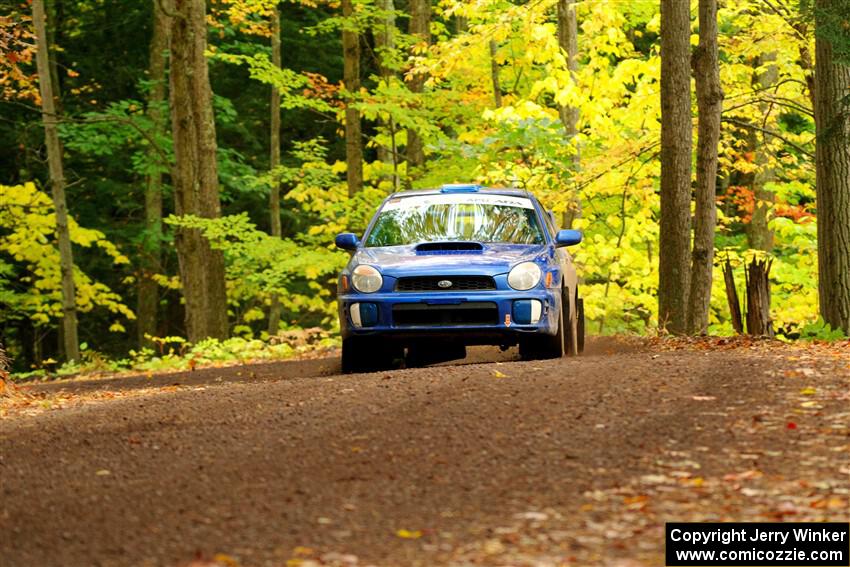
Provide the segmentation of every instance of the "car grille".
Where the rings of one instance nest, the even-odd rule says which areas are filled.
[[[396,286],[396,291],[401,292],[420,292],[443,291],[480,291],[495,290],[496,286],[493,278],[489,276],[423,276],[421,277],[403,277],[398,279]],[[444,283],[442,287],[439,282],[451,282],[451,286]]]
[[[468,302],[455,305],[399,304],[393,305],[393,318],[395,326],[399,327],[410,326],[427,326],[431,327],[465,325],[498,325],[498,308],[495,302]]]

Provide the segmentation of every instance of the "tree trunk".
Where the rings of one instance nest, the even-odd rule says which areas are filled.
[[[559,46],[567,58],[567,66],[574,81],[578,70],[578,36],[576,12],[576,0],[558,0],[558,36]],[[577,177],[580,167],[580,150],[574,139],[578,132],[579,109],[571,106],[561,106],[559,110],[560,118],[565,129],[566,139],[574,145],[574,153],[572,157],[573,175]],[[574,221],[581,217],[581,203],[578,193],[578,186],[574,183],[571,189],[570,206],[562,215],[562,223],[565,228],[571,228]]]
[[[141,256],[141,271],[139,279],[137,313],[138,342],[140,346],[151,345],[150,340],[145,336],[155,336],[157,332],[157,314],[159,302],[159,286],[152,276],[162,272],[161,258],[163,197],[162,192],[162,173],[158,170],[148,173],[144,195],[145,213],[145,230]],[[169,44],[170,19],[163,10],[171,10],[169,0],[153,0],[153,33],[150,46],[149,65],[149,79],[152,83],[148,98],[148,106],[147,113],[153,125],[153,136],[164,136],[166,129],[166,117],[162,112],[162,105],[166,98],[166,69]],[[161,158],[155,148],[151,147],[149,159],[158,162]]]
[[[276,87],[272,85],[270,99],[270,169],[272,173],[272,179],[269,199],[270,233],[273,237],[280,238],[282,234],[280,211],[280,185],[276,177],[275,170],[280,164],[280,132],[281,122],[280,93]],[[272,63],[274,67],[280,68],[282,64],[280,41],[280,14],[279,7],[275,5],[272,12],[271,21],[271,39]],[[277,334],[279,329],[281,310],[279,294],[274,293],[271,298],[268,326],[268,333],[273,336]]]
[[[33,0],[32,7],[37,46],[36,60],[39,82],[45,138],[52,196],[57,224],[56,231],[59,251],[62,294],[62,333],[64,353],[68,360],[75,361],[79,359],[79,349],[75,283],[73,276],[74,270],[73,255],[70,238],[65,190],[66,186],[62,158],[62,151],[57,128],[58,117],[56,113],[51,79],[43,0]]]
[[[216,135],[206,55],[206,42],[205,0],[175,0],[175,15],[172,19],[171,34],[171,50],[170,94],[175,163],[173,177],[176,215],[193,215],[205,218],[220,218],[220,207],[216,152]],[[209,337],[225,339],[228,331],[224,265],[223,253],[212,249],[209,242],[199,230],[182,228],[176,231],[175,243],[178,255],[186,315],[186,330],[190,341],[195,342]]]
[[[699,44],[694,56],[694,68],[696,79],[696,93],[699,116],[698,129],[696,186],[696,205],[694,225],[694,241],[691,266],[688,317],[688,333],[693,334],[706,334],[708,325],[712,285],[716,222],[716,189],[720,127],[723,94],[719,74],[717,31],[717,0],[699,0]]]
[[[50,72],[51,84],[53,91],[54,107],[57,115],[62,115],[64,110],[62,100],[62,86],[61,77],[59,73],[60,63],[59,59],[60,53],[57,47],[62,39],[60,25],[64,18],[64,5],[62,0],[46,0],[45,11],[48,38],[47,51],[50,55]]]
[[[496,59],[498,47],[496,40],[489,40],[489,48],[491,68],[491,78],[493,90],[495,107],[499,109],[502,105],[502,96],[499,75],[499,65]]]
[[[347,164],[347,180],[349,195],[352,196],[361,191],[363,187],[363,155],[360,112],[354,106],[354,102],[350,97],[346,104],[345,115],[346,160]],[[345,19],[342,36],[344,55],[344,78],[345,88],[352,97],[360,91],[360,38],[353,19],[353,5],[352,0],[342,0],[342,12]]]
[[[816,158],[818,230],[818,254],[820,311],[824,321],[834,328],[841,328],[846,334],[850,334],[850,138],[850,115],[847,104],[847,97],[850,92],[850,67],[834,59],[833,49],[829,39],[817,34],[815,62],[816,98],[815,112],[817,131]],[[824,10],[833,9],[838,0],[818,0],[817,7]]]
[[[775,172],[771,162],[770,151],[767,146],[769,141],[764,134],[752,129],[749,134],[750,138],[750,148],[755,157],[756,169],[752,175],[751,188],[754,199],[754,208],[750,223],[745,226],[749,247],[753,249],[769,252],[773,249],[774,235],[773,230],[769,227],[770,214],[776,199],[775,194],[765,186],[775,179]],[[774,63],[767,65],[766,70],[758,74],[753,86],[757,89],[768,89],[775,85],[778,79],[778,66]],[[761,127],[767,127],[770,115],[773,109],[770,103],[760,103],[759,108],[762,114],[761,123],[755,125]],[[776,52],[761,55],[759,64],[766,62],[775,62],[776,58]]]
[[[375,50],[377,54],[380,74],[384,82],[388,83],[394,72],[387,62],[391,59],[390,55],[395,49],[395,21],[394,0],[378,0],[377,6],[381,11],[381,16],[374,31]],[[377,148],[378,159],[383,163],[394,167],[396,163],[396,158],[392,149],[380,143]],[[378,120],[380,130],[394,136],[390,123],[390,119],[381,116]]]
[[[675,334],[685,333],[690,259],[690,216],[692,132],[690,82],[690,28],[689,3],[681,0],[661,0],[661,201],[659,255],[659,327]]]
[[[764,336],[773,337],[774,333],[770,311],[770,291],[769,274],[773,260],[754,258],[745,268],[745,276],[747,300],[747,312],[746,316],[747,326],[747,334],[755,336]]]
[[[430,45],[430,30],[431,8],[430,0],[409,0],[410,11],[409,34],[418,39],[420,44]],[[423,142],[418,133],[410,128],[407,132],[407,151],[408,173],[410,175],[410,168],[423,166],[425,160]],[[427,76],[421,73],[416,73],[409,77],[407,83],[411,92],[420,93],[424,92],[424,86]]]

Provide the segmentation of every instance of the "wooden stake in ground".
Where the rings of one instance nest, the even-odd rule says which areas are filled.
[[[44,5],[43,0],[33,0],[32,7],[37,46],[36,58],[39,81],[43,121],[53,204],[57,223],[56,232],[59,251],[62,294],[62,333],[65,355],[68,360],[74,361],[79,359],[79,349],[75,283],[73,278],[74,264],[69,229],[65,189],[66,185],[62,160],[62,147],[58,136],[56,111],[51,80]]]
[[[740,335],[744,333],[742,313],[740,302],[735,283],[734,276],[734,271],[728,256],[723,265],[723,270],[727,300],[729,306],[732,325],[735,331]]]

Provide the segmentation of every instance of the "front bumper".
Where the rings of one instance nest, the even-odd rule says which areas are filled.
[[[539,287],[525,292],[509,290],[479,291],[473,293],[451,292],[425,292],[419,293],[379,292],[370,294],[356,293],[345,294],[338,297],[340,324],[343,337],[378,335],[407,342],[424,338],[443,338],[469,345],[478,344],[515,344],[521,336],[531,334],[556,334],[560,301],[558,290]],[[540,302],[539,321],[522,324],[523,310],[530,300]],[[358,321],[352,320],[351,307],[355,304],[371,304],[367,310],[356,309],[355,315],[361,312],[369,316]]]

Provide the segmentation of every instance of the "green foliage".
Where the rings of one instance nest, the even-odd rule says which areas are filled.
[[[59,254],[55,238],[56,222],[52,201],[46,194],[38,190],[32,182],[16,186],[0,186],[0,283],[0,299],[7,307],[0,311],[0,322],[7,323],[24,318],[41,327],[50,325],[61,318],[61,283]],[[108,329],[114,332],[125,332],[124,321],[135,319],[135,315],[124,303],[121,297],[104,284],[93,279],[77,268],[73,274],[77,290],[76,308],[84,314],[97,308],[106,310],[115,317]],[[119,267],[130,262],[100,231],[84,228],[71,219],[69,226],[72,243],[82,248],[96,248],[110,260],[112,265]]]
[[[213,89],[223,219],[171,218],[162,235],[161,274],[149,274],[143,201],[147,174],[162,173],[164,216],[173,212],[168,178],[173,162],[167,103],[156,109],[147,106],[151,3],[111,0],[93,9],[91,2],[61,3],[62,17],[52,18],[63,117],[60,124],[68,176],[82,337],[97,348],[85,350],[86,364],[112,364],[136,345],[130,304],[143,274],[160,283],[160,334],[152,350],[133,355],[153,366],[185,359],[194,347],[179,343],[183,330],[173,236],[176,230],[200,230],[226,257],[231,330],[245,345],[264,335],[272,298],[280,298],[284,329],[316,325],[332,329],[336,323],[334,276],[347,257],[332,248],[333,235],[345,231],[362,233],[381,198],[401,187],[428,187],[468,181],[525,188],[536,193],[557,216],[580,213],[573,226],[584,231],[584,243],[575,249],[590,333],[655,332],[659,199],[659,4],[610,0],[576,3],[579,37],[578,71],[571,73],[557,40],[555,2],[513,3],[503,0],[443,0],[433,5],[431,46],[406,33],[407,6],[396,3],[393,48],[377,48],[374,37],[385,30],[386,12],[373,0],[354,0],[354,16],[342,19],[337,4],[294,2],[282,9],[283,70],[270,64],[270,11],[278,4],[265,0],[230,0],[210,3],[208,58]],[[747,238],[757,201],[753,189],[756,176],[767,178],[769,227],[774,233],[772,285],[774,326],[788,337],[830,334],[817,328],[816,216],[813,161],[815,133],[802,53],[813,53],[813,28],[832,41],[839,60],[850,62],[847,2],[831,2],[815,11],[812,0],[803,0],[800,13],[776,13],[768,2],[741,0],[719,8],[721,79],[725,95],[720,155],[718,254],[739,266],[751,255]],[[0,132],[0,302],[4,341],[21,366],[61,357],[55,347],[59,309],[58,274],[50,199],[27,182],[46,180],[39,109],[20,104],[35,97],[28,18],[13,17],[16,61],[0,63],[3,91]],[[365,190],[349,198],[345,181],[345,149],[342,137],[345,104],[355,106],[363,117]],[[360,32],[362,88],[352,93],[341,82],[343,62],[340,32],[343,28]],[[269,87],[281,91],[283,163],[269,168]],[[711,333],[732,334],[720,268],[716,269],[709,322]],[[274,185],[281,191],[282,239],[268,237],[268,195]],[[409,169],[405,161],[409,130],[415,130],[425,143],[426,165]],[[578,134],[569,140],[559,113],[563,105],[579,110]],[[412,93],[408,82],[415,72],[427,78],[423,92]],[[149,116],[154,109],[166,118],[166,133],[157,133]],[[496,108],[491,75],[494,67],[501,86],[501,108]],[[770,88],[755,88],[770,73],[776,77]]]
[[[274,295],[279,297],[284,313],[283,321],[289,325],[303,325],[307,322],[316,322],[328,326],[333,325],[335,314],[332,295],[335,291],[335,276],[347,260],[345,254],[328,248],[291,240],[275,238],[257,229],[244,213],[211,219],[188,216],[167,218],[166,223],[179,228],[200,230],[215,249],[222,250],[225,256],[228,299],[239,333],[249,336],[253,335],[251,324],[264,319],[264,309],[269,305]]]
[[[297,355],[338,346],[339,340],[325,331],[317,329],[309,329],[271,340],[264,340],[235,337],[221,341],[214,339],[207,339],[195,345],[188,344],[180,337],[149,337],[157,347],[131,350],[126,358],[114,359],[102,353],[88,348],[81,348],[81,360],[76,363],[66,363],[58,367],[53,359],[44,361],[44,368],[13,374],[12,379],[20,381],[36,378],[61,377],[83,374],[130,372],[145,373],[192,370],[197,367],[229,365],[268,360],[284,360]]]
[[[831,42],[835,59],[849,65],[850,65],[850,36],[847,35],[850,28],[850,3],[845,0],[835,0],[818,4],[813,0],[801,0],[801,12],[816,23],[817,34]]]
[[[286,68],[275,67],[271,62],[268,55],[264,53],[258,53],[253,55],[235,54],[216,52],[213,57],[224,62],[239,65],[244,65],[248,68],[250,77],[277,88],[281,96],[281,107],[287,109],[308,109],[320,112],[331,112],[332,108],[328,103],[320,99],[307,97],[301,93],[311,85],[308,77]]]
[[[816,322],[805,325],[800,329],[799,338],[805,340],[834,341],[842,340],[847,338],[841,329],[832,329],[828,323],[824,322],[822,318],[818,318]]]

